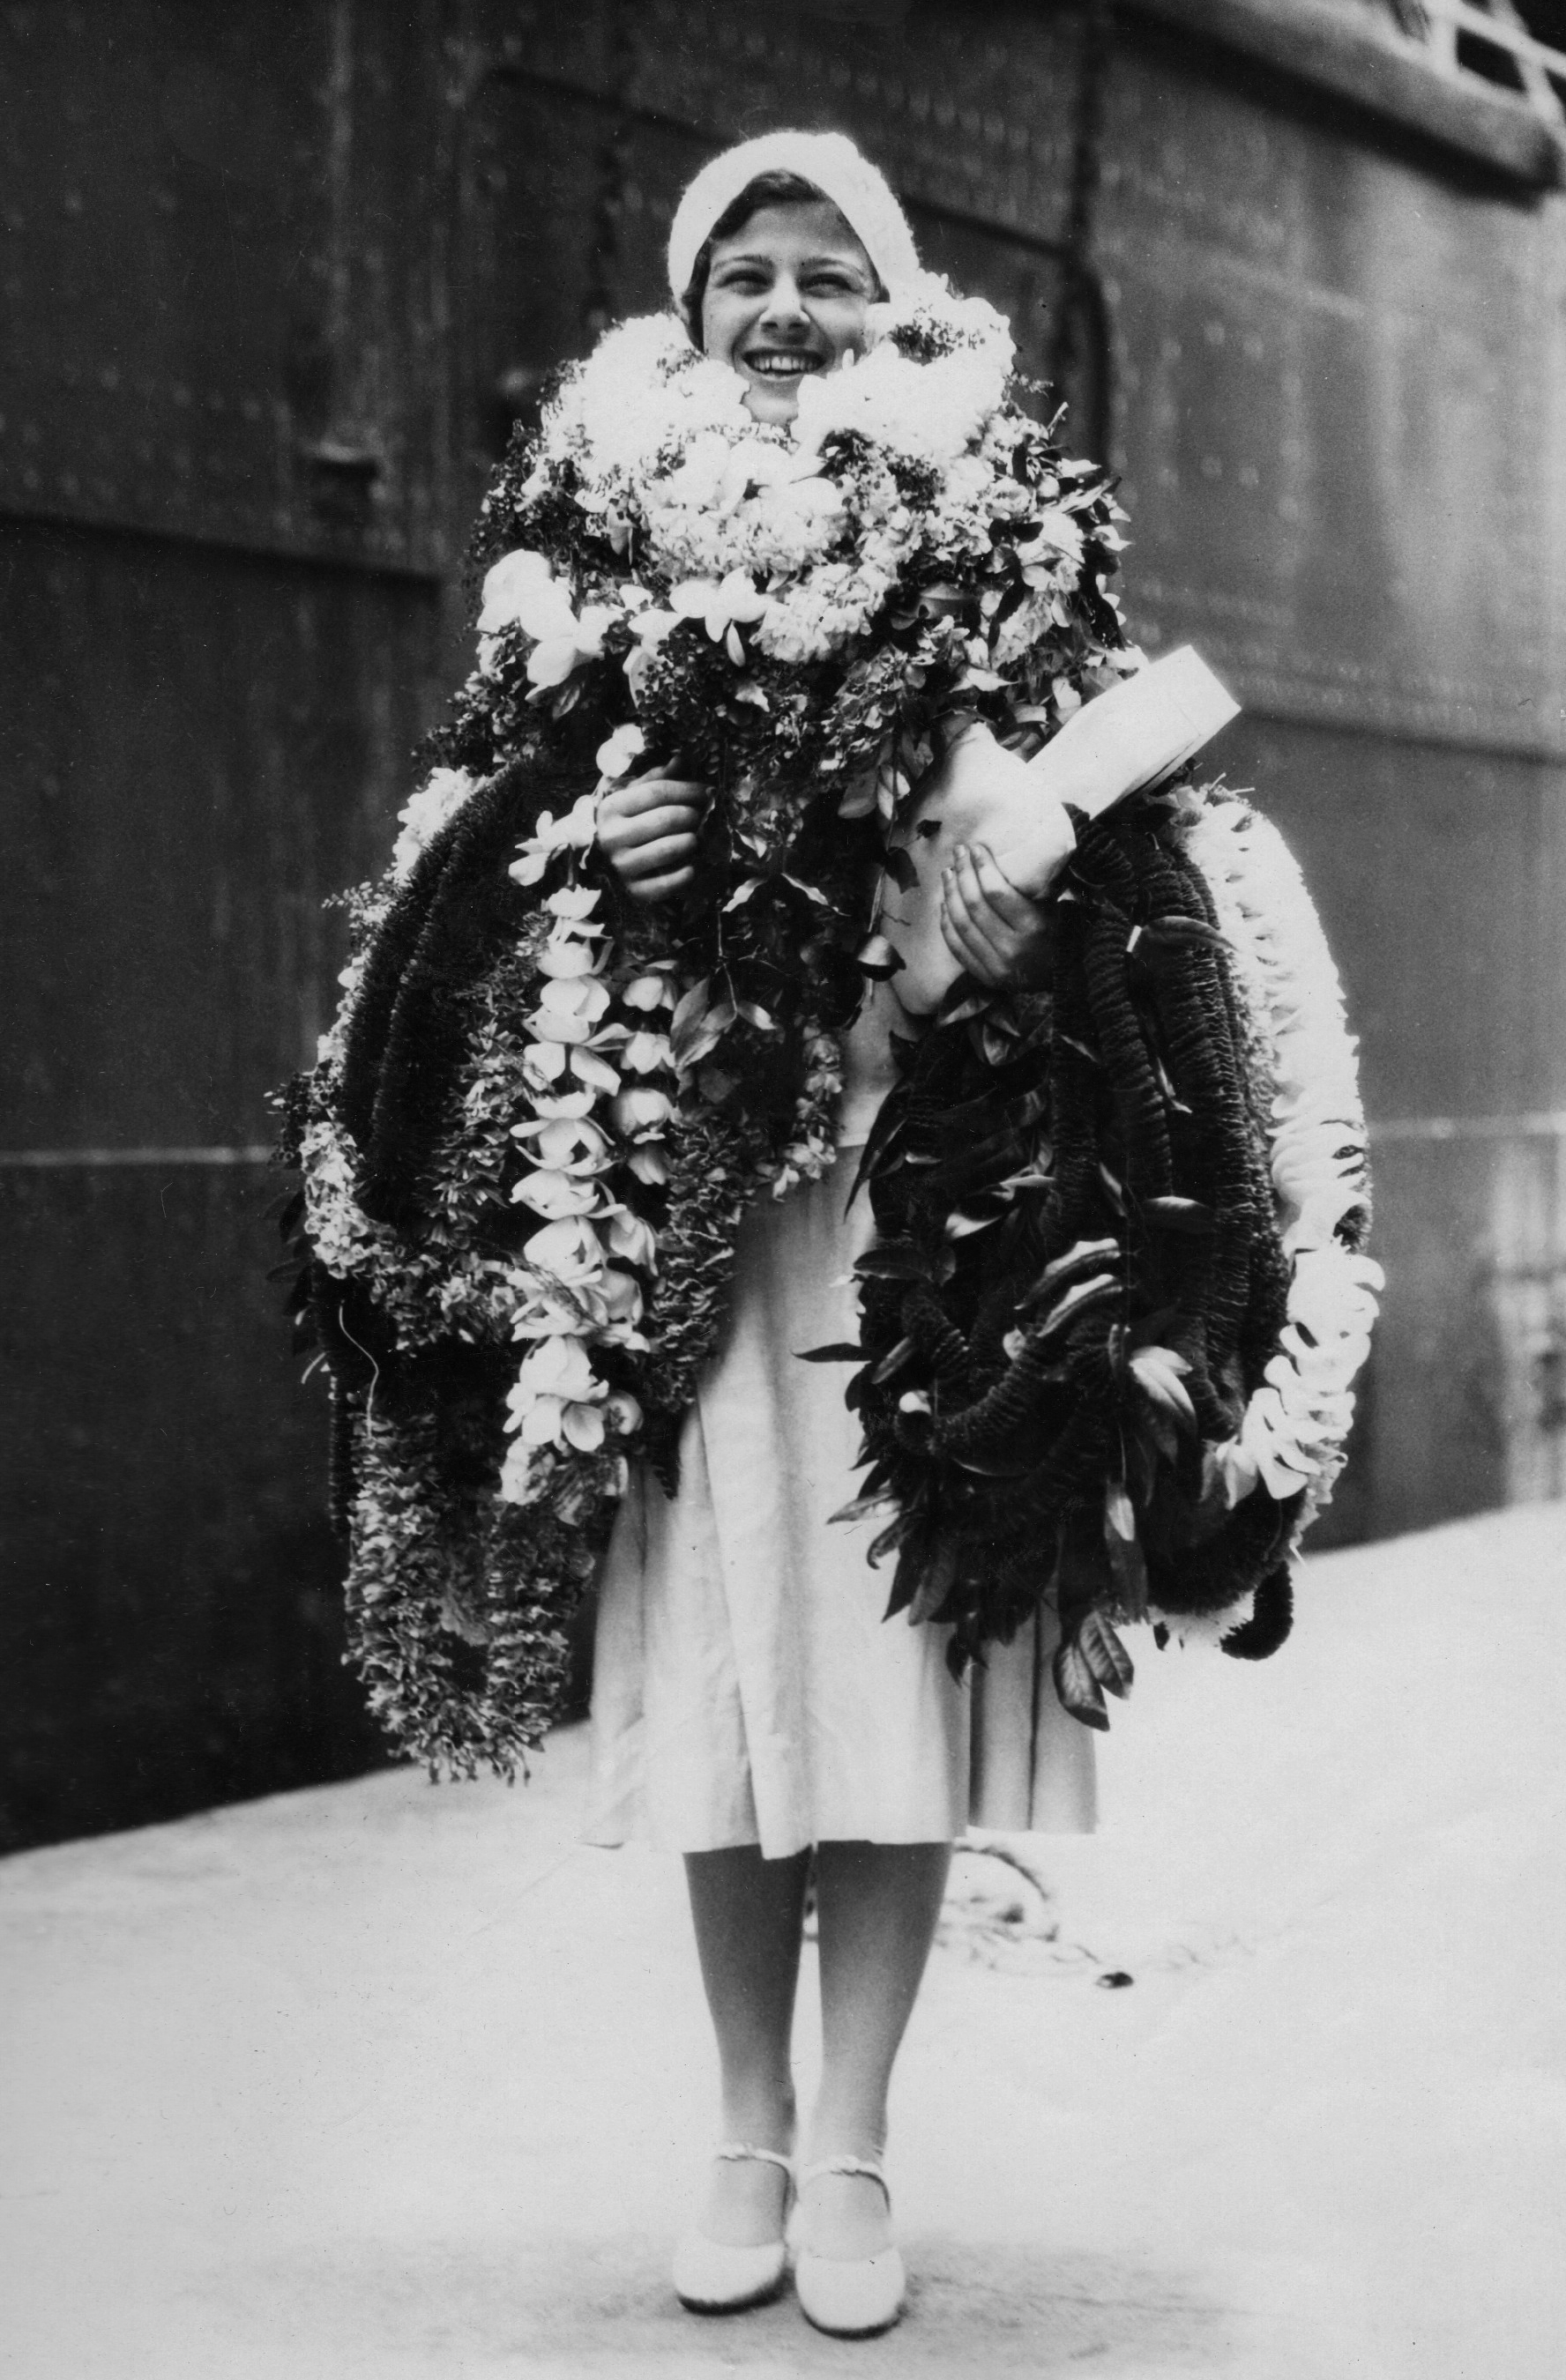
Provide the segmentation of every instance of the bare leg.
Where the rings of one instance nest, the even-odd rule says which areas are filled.
[[[874,2159],[885,2148],[887,2091],[894,2063],[920,1984],[942,1900],[951,1852],[947,1842],[897,1845],[830,1840],[817,1847],[823,2047],[821,2089],[812,2125],[807,2163],[841,2154]],[[889,2240],[885,2200],[878,2187],[865,2177],[834,2176],[819,2178],[802,2196],[804,2236],[818,2254],[853,2259],[875,2254]]]
[[[721,2073],[723,2134],[726,2139],[791,2154],[795,2119],[790,2047],[809,1854],[766,1862],[753,1846],[686,1855],[687,1878],[703,1978],[716,2036]],[[779,2237],[786,2177],[770,2164],[726,2162],[716,2163],[700,2227],[709,2238],[732,2246],[760,2245]]]

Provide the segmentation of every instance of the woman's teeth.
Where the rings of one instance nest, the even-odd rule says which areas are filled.
[[[749,369],[765,376],[791,377],[820,369],[820,359],[813,356],[801,354],[760,353],[747,356],[744,359]]]

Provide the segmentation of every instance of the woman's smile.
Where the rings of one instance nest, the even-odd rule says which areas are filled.
[[[730,366],[746,382],[746,407],[758,421],[779,423],[794,419],[801,382],[808,375],[826,370],[863,348],[867,310],[879,292],[876,275],[862,244],[833,204],[822,202],[763,207],[731,237],[716,245],[702,305],[702,343],[707,355]]]
[[[825,369],[824,358],[805,351],[759,347],[746,350],[740,359],[745,370],[774,380],[789,378],[798,379],[809,372]]]

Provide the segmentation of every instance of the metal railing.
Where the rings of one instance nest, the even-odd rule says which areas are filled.
[[[1392,12],[1400,31],[1438,72],[1462,83],[1483,82],[1492,90],[1508,91],[1552,126],[1566,127],[1566,54],[1536,39],[1510,0],[1393,0]]]

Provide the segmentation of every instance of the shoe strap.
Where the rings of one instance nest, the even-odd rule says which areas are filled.
[[[879,2161],[864,2159],[844,2155],[817,2161],[802,2170],[799,2177],[799,2186],[801,2190],[815,2179],[829,2174],[860,2175],[875,2180],[880,2187],[890,2204],[890,2193],[883,2168]]]
[[[791,2159],[784,2154],[746,2143],[737,2142],[721,2144],[713,2154],[717,2161],[756,2161],[769,2163],[778,2168],[788,2176],[792,2177],[793,2168]]]

